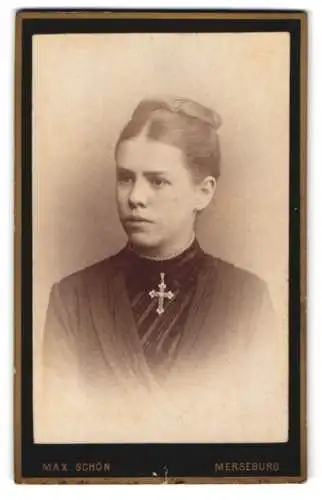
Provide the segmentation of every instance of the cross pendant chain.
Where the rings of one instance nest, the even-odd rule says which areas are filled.
[[[156,310],[157,314],[159,315],[163,314],[164,310],[164,302],[165,298],[170,300],[174,298],[174,293],[170,290],[166,292],[165,289],[166,291],[167,286],[164,281],[165,275],[165,273],[160,273],[161,278],[161,282],[158,285],[159,291],[153,290],[152,289],[149,293],[150,298],[154,298],[157,297],[158,299],[158,306]]]

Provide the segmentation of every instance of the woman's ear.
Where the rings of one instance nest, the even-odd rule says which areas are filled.
[[[216,179],[212,176],[207,176],[199,183],[197,187],[196,206],[196,210],[197,212],[201,211],[207,207],[211,201],[215,193],[217,184]]]

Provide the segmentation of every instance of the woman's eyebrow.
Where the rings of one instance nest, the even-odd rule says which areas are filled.
[[[143,171],[143,175],[148,176],[158,176],[158,175],[162,176],[168,175],[168,172],[164,170],[155,170],[151,171]]]
[[[133,170],[123,167],[119,165],[116,165],[116,169],[119,171],[121,171],[125,173],[131,173],[129,174],[133,173],[131,174],[136,173]]]
[[[143,169],[142,174],[147,177],[152,176],[165,176],[169,174],[169,172],[165,170],[144,170]],[[119,171],[130,174],[134,174],[133,175],[137,173],[136,171],[122,166],[120,165],[116,165],[116,169]]]

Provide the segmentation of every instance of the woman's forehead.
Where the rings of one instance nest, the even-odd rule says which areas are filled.
[[[131,170],[148,170],[155,171],[171,169],[176,165],[179,167],[185,168],[186,167],[183,153],[179,148],[165,143],[148,138],[144,135],[141,134],[140,136],[123,141],[119,146],[116,157],[117,166]]]

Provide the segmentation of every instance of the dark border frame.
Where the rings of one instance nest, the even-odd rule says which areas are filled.
[[[307,122],[306,112],[307,92],[307,13],[300,11],[241,11],[233,10],[199,11],[165,10],[154,11],[138,10],[124,11],[119,9],[107,11],[99,10],[29,10],[16,12],[15,104],[15,382],[15,480],[19,483],[189,483],[216,483],[301,482],[306,479],[306,225],[306,144]],[[289,360],[289,439],[287,443],[225,444],[76,444],[49,445],[33,443],[32,388],[32,168],[31,148],[32,130],[31,120],[32,36],[36,34],[64,33],[229,32],[288,31],[291,37],[290,112],[290,128],[289,279],[289,335],[290,339]],[[264,473],[247,471],[236,473],[214,472],[214,462],[279,462],[280,470]],[[109,463],[109,470],[89,472],[43,471],[42,462],[74,464],[78,462]]]

